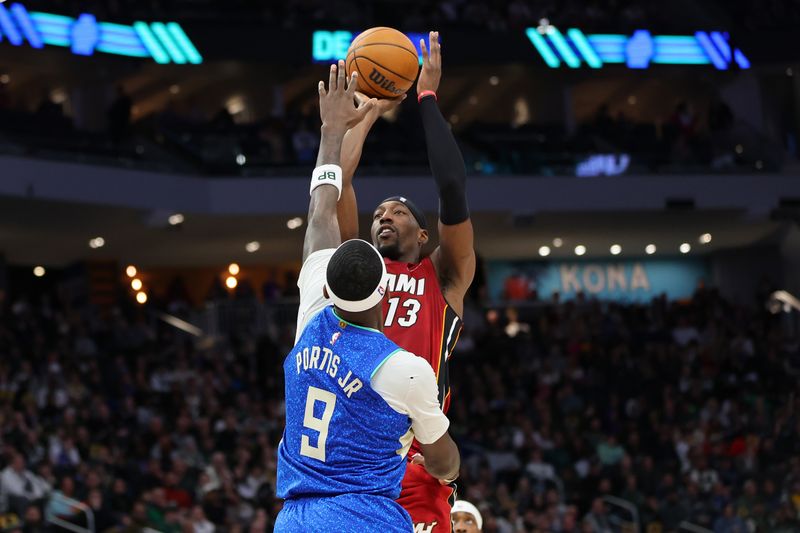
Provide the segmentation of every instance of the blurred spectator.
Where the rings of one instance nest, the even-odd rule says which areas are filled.
[[[6,496],[9,507],[19,515],[23,515],[30,504],[43,498],[49,492],[50,488],[45,481],[26,468],[24,454],[13,452],[10,463],[0,473],[0,492]]]

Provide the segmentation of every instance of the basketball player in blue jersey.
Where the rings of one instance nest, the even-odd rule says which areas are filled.
[[[437,479],[455,479],[460,465],[459,451],[447,432],[449,422],[439,406],[436,380],[430,364],[390,342],[381,331],[383,320],[382,304],[387,294],[388,277],[383,259],[374,247],[361,239],[342,243],[337,218],[337,203],[342,189],[342,172],[339,166],[342,140],[347,129],[358,123],[375,104],[372,100],[356,108],[353,104],[356,73],[347,82],[343,62],[331,67],[328,88],[320,81],[321,140],[316,169],[312,176],[310,205],[303,253],[304,263],[299,277],[300,303],[296,344],[284,362],[286,405],[286,427],[278,451],[277,494],[286,500],[275,526],[275,532],[353,532],[410,533],[414,530],[408,513],[394,501],[399,495],[411,438],[420,441],[426,470]]]

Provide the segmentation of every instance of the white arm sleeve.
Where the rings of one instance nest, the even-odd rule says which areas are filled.
[[[317,313],[329,305],[330,301],[324,297],[323,291],[326,281],[326,272],[329,261],[337,249],[331,248],[317,251],[308,256],[303,264],[297,283],[300,293],[300,302],[298,312],[295,342],[296,344],[309,320]]]
[[[417,440],[423,444],[430,444],[438,440],[449,429],[449,420],[442,411],[438,399],[438,389],[434,372],[426,360],[405,351],[400,351],[389,357],[371,378],[372,388],[397,412],[408,415],[412,421],[412,429]]]

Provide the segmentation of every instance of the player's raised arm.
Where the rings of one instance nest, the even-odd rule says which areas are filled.
[[[356,196],[353,185],[353,178],[361,158],[365,141],[369,132],[379,117],[397,107],[407,96],[394,99],[383,99],[373,100],[375,104],[366,115],[364,119],[355,126],[347,131],[344,137],[341,154],[341,165],[343,173],[342,193],[338,205],[338,220],[342,242],[359,237],[359,229],[357,203]],[[355,96],[360,107],[365,105],[371,100],[364,94],[356,92]]]
[[[343,178],[340,164],[343,141],[347,130],[358,125],[375,105],[374,100],[366,101],[356,109],[354,102],[357,74],[353,72],[348,83],[343,61],[339,61],[338,65],[331,65],[327,91],[323,81],[319,81],[320,115],[322,120],[320,146],[317,161],[317,165],[312,176],[308,223],[304,241],[303,260],[316,251],[328,248],[334,248],[342,243],[337,218],[337,202],[341,194]]]
[[[466,173],[463,157],[453,135],[438,106],[436,93],[441,77],[441,49],[438,32],[429,32],[430,53],[422,40],[423,66],[417,85],[417,89],[430,166],[439,191],[440,204],[439,237],[440,243],[431,258],[437,270],[447,300],[460,316],[463,312],[463,300],[475,274],[474,235],[466,195]]]

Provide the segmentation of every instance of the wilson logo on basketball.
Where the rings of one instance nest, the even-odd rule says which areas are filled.
[[[383,89],[394,94],[399,95],[404,93],[404,91],[397,88],[392,80],[388,79],[376,69],[374,67],[369,76],[370,80]]]

